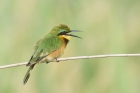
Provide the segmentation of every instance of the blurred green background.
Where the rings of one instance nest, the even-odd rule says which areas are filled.
[[[67,47],[65,52],[62,57],[81,56],[88,55],[111,54],[120,53],[140,53],[140,0],[0,0],[0,65],[3,65],[21,62],[25,62],[29,60],[33,51],[33,48],[38,39],[50,31],[52,27],[60,23],[65,23],[72,29],[84,31],[81,33],[77,33],[75,34],[84,38],[80,39],[73,38]],[[88,59],[72,60],[63,62],[46,64],[41,64],[37,65],[33,71],[31,76],[27,84],[23,86],[22,81],[24,76],[28,68],[26,66],[22,66],[4,69],[0,69],[0,93],[140,93],[140,57],[120,57],[116,58],[106,58]]]

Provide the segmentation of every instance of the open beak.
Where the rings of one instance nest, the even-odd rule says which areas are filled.
[[[81,32],[83,31],[75,30],[70,30],[70,32],[65,34],[68,36],[72,36],[75,37],[83,39],[80,37],[69,33],[74,32]]]

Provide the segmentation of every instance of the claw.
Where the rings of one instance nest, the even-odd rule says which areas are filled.
[[[51,63],[49,62],[46,60],[45,59],[46,64]]]
[[[49,62],[46,62],[47,65]]]
[[[59,62],[56,57],[56,62],[58,63]]]

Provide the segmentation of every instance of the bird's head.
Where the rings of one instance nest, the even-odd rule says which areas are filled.
[[[59,25],[54,27],[51,32],[53,35],[56,35],[60,37],[64,38],[68,40],[70,40],[71,37],[74,37],[81,38],[81,37],[71,34],[74,32],[81,32],[78,30],[70,30],[70,29],[67,25],[63,24],[59,24]]]

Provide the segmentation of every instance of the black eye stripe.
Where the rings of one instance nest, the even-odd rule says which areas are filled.
[[[67,32],[65,31],[61,32],[57,35],[66,35]]]

